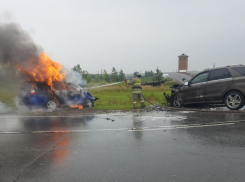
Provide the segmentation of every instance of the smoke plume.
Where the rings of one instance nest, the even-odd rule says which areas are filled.
[[[69,83],[74,83],[81,86],[85,86],[87,82],[87,81],[83,79],[81,74],[79,72],[71,70],[72,71],[67,71],[67,70],[65,71],[66,73],[65,81]]]
[[[31,65],[28,65],[28,60],[32,60],[33,64],[37,64],[39,57],[38,55],[41,51],[34,43],[30,36],[18,25],[14,23],[6,23],[4,24],[0,24],[0,62],[1,64],[14,65],[20,65],[23,67],[28,67]]]
[[[0,100],[0,114],[5,113],[11,110],[9,109],[11,108],[6,107]]]
[[[6,83],[12,83],[8,85],[18,85],[13,82],[15,79],[13,78],[18,78],[19,82],[26,81],[46,82],[53,90],[61,90],[65,89],[65,85],[69,83],[74,83],[81,86],[86,84],[86,81],[82,79],[82,75],[78,72],[71,70],[67,70],[60,64],[54,61],[38,46],[34,42],[27,32],[22,29],[18,24],[12,23],[0,23],[0,73],[1,71],[0,80],[2,86],[6,89]],[[27,112],[31,109],[24,105],[22,99],[17,96],[15,99],[15,102],[18,109],[23,112]],[[8,107],[7,109],[0,101],[0,113],[9,111]],[[66,100],[67,104],[70,105],[69,100]],[[59,86],[59,88],[55,88],[55,84]],[[7,81],[9,77],[10,81]],[[12,90],[16,90],[17,88]]]
[[[40,48],[38,48],[29,35],[19,25],[12,23],[6,24],[0,24],[0,65],[7,65],[11,67],[15,67],[15,68],[20,74],[23,77],[27,80],[30,81],[46,82],[48,85],[52,86],[55,81],[62,81],[65,76],[61,73],[62,65],[50,59],[48,55],[42,52]]]
[[[20,26],[14,23],[2,23],[0,26],[0,67],[4,65],[16,69],[21,76],[26,80],[31,81],[45,82],[52,87],[55,81],[63,81],[76,83],[80,85],[85,85],[86,81],[82,79],[81,74],[71,71],[66,71],[61,64],[54,61],[37,46],[27,32],[23,30]]]

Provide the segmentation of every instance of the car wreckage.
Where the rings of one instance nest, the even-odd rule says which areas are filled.
[[[95,98],[88,92],[83,90],[79,85],[72,83],[55,82],[53,87],[49,86],[46,82],[41,82],[27,81],[23,83],[19,89],[18,96],[16,103],[17,108],[21,109],[25,108],[40,107],[46,108],[47,110],[51,111],[55,110],[58,106],[75,106],[94,107],[94,102],[99,98]]]
[[[225,105],[228,109],[233,110],[237,110],[241,109],[244,105],[245,93],[245,65],[231,65],[229,66],[217,67],[200,73],[193,77],[184,74],[178,73],[169,73],[169,77],[178,83],[172,86],[171,87],[171,95],[164,93],[165,99],[171,106],[176,107],[181,107],[193,104],[201,104],[208,105],[212,104],[221,105]]]

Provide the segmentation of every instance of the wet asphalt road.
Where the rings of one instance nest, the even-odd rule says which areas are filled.
[[[171,181],[205,182],[244,181],[245,177],[245,115],[241,114],[173,112],[153,112],[149,113],[120,113],[93,115],[84,115],[80,117],[32,117],[0,116],[0,182],[12,181],[25,182],[46,182],[89,181],[93,182],[98,181],[116,182]]]

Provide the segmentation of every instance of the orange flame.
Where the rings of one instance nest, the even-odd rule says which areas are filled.
[[[45,53],[40,53],[37,58],[34,56],[29,60],[24,63],[19,63],[17,62],[15,66],[16,66],[20,74],[24,76],[28,81],[45,82],[47,83],[47,85],[51,86],[51,89],[55,90],[54,85],[56,86],[58,85],[63,89],[65,89],[65,84],[64,86],[63,79],[65,78],[65,74],[62,71],[63,66],[60,64],[54,61]],[[71,108],[83,109],[83,105],[72,105]],[[58,103],[57,99],[54,97],[57,103]]]
[[[35,58],[28,60],[27,64],[24,66],[20,64],[17,64],[16,66],[20,73],[26,77],[27,77],[28,81],[32,81],[45,82],[50,86],[53,86],[54,82],[57,81],[62,82],[62,81],[65,77],[65,76],[62,72],[61,74],[61,70],[63,67],[62,65],[52,60],[48,55],[44,53],[40,53],[37,61]]]
[[[83,109],[83,106],[81,105],[71,105],[73,106],[68,106],[72,108]]]

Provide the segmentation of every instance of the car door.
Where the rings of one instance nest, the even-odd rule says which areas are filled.
[[[183,103],[185,104],[192,103],[196,103],[205,102],[205,89],[207,81],[208,75],[209,75],[209,71],[207,71],[199,74],[191,80],[189,82],[187,87],[186,85],[183,89],[182,95]]]
[[[30,102],[30,93],[33,83],[29,82],[24,82],[19,89],[19,91],[18,95],[22,102],[26,103],[24,104],[29,104]]]
[[[232,77],[230,73],[227,68],[223,68],[221,69],[211,70],[209,76],[208,81],[206,87],[206,102],[211,102],[209,103],[216,102],[222,102],[223,98],[223,93],[229,88],[232,83]]]

